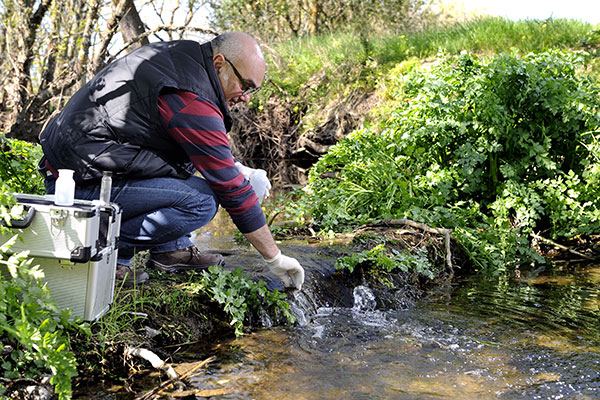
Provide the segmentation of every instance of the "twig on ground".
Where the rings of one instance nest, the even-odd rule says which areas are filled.
[[[180,376],[175,378],[162,383],[162,384],[141,396],[136,398],[136,400],[147,400],[155,398],[163,391],[172,385],[179,383],[182,384],[182,380],[188,379],[199,369],[211,362],[215,360],[214,356],[200,362],[198,364],[191,368]]]

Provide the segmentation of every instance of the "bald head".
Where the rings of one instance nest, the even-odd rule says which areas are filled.
[[[219,35],[210,42],[213,52],[213,59],[215,67],[218,72],[222,87],[224,93],[227,101],[230,106],[241,101],[248,102],[253,88],[259,88],[262,83],[265,71],[265,60],[261,49],[257,42],[251,35],[241,32],[230,32]]]
[[[242,60],[243,59],[254,59],[254,61],[264,62],[262,51],[256,40],[251,35],[241,32],[228,32],[219,35],[210,42],[213,50],[213,54],[222,54],[234,63]]]

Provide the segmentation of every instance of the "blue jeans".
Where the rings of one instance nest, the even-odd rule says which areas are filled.
[[[184,179],[166,177],[138,180],[132,179],[112,180],[111,201],[120,204],[123,211],[119,242],[118,264],[129,265],[135,251],[148,250],[152,253],[167,252],[193,246],[190,233],[205,225],[213,219],[218,209],[217,198],[204,179],[194,176]],[[94,200],[99,198],[100,186],[92,187],[76,188],[75,199]],[[55,179],[46,180],[46,188],[49,195],[54,193]]]

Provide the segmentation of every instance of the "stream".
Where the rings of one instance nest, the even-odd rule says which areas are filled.
[[[292,311],[299,319],[296,327],[266,329],[215,345],[211,353],[217,358],[193,383],[195,388],[214,393],[221,399],[589,399],[600,399],[600,266],[566,267],[559,265],[525,272],[517,279],[491,279],[475,276],[455,282],[453,286],[432,293],[426,298],[401,310],[376,311],[373,295],[368,287],[356,287],[352,294],[354,301],[352,307],[316,306],[309,279],[326,264],[331,266],[334,261],[289,244],[282,244],[284,253],[297,257],[307,271],[307,288],[290,301]],[[226,246],[231,237],[226,230],[207,230],[198,241],[214,248]]]
[[[435,294],[405,310],[382,312],[373,309],[373,300],[368,288],[358,287],[354,292],[356,303],[353,308],[320,307],[299,327],[267,329],[216,345],[213,353],[218,359],[193,383],[197,389],[217,391],[223,399],[569,399],[600,399],[600,267],[587,267],[565,275],[539,275],[535,278],[500,283],[474,278],[461,282],[451,290]]]
[[[203,372],[191,379],[192,386],[206,396],[193,398],[236,399],[600,399],[600,266],[555,266],[524,272],[517,278],[491,279],[476,275],[456,281],[452,286],[434,291],[425,298],[398,310],[382,311],[375,309],[375,299],[369,287],[360,286],[351,291],[351,305],[319,304],[320,295],[311,283],[326,271],[331,271],[335,259],[315,251],[307,251],[308,244],[284,243],[280,245],[284,254],[298,258],[307,271],[306,289],[290,298],[290,308],[298,320],[295,326],[265,328],[238,338],[215,343],[209,350],[192,346],[179,350],[178,356],[194,362],[212,355],[216,358]],[[197,233],[195,240],[199,247],[231,249],[239,253],[226,259],[226,266],[244,265],[249,259],[258,260],[256,252],[235,242],[231,231],[218,219]],[[130,399],[132,394],[111,393],[103,397],[112,399]]]

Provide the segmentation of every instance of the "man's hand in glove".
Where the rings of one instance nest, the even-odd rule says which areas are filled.
[[[271,259],[265,259],[270,271],[279,278],[280,278],[286,288],[293,287],[300,291],[304,280],[304,270],[298,261],[295,259],[281,254],[280,250],[275,257]]]

